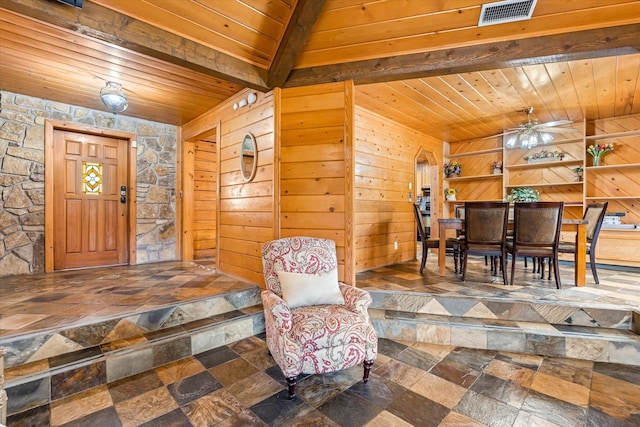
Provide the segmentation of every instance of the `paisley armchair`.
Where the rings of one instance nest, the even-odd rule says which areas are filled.
[[[366,291],[338,282],[336,248],[335,243],[330,240],[308,237],[292,237],[266,242],[261,249],[266,288],[261,295],[264,308],[267,344],[271,354],[283,373],[287,382],[290,400],[295,397],[297,377],[301,374],[320,374],[342,370],[362,363],[364,367],[363,382],[367,383],[372,364],[377,354],[377,334],[371,323],[367,310],[371,302],[371,297]]]

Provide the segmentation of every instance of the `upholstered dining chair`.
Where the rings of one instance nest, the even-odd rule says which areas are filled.
[[[440,242],[439,238],[430,238],[428,237],[420,209],[419,204],[414,204],[414,214],[417,224],[418,235],[419,235],[422,245],[422,252],[420,270],[421,275],[423,273],[426,263],[429,250],[433,248],[439,248]],[[457,275],[458,272],[458,261],[460,257],[461,240],[457,238],[447,238],[445,242],[447,248],[452,250],[454,261],[454,270]],[[462,266],[460,262],[460,269]]]
[[[508,218],[509,202],[466,202],[464,208],[465,231],[462,249],[462,274],[461,279],[465,281],[468,255],[483,255],[490,258],[492,263],[491,270],[492,274],[497,274],[497,267],[494,262],[500,261],[504,284],[508,285],[506,263],[507,256],[506,249],[506,236],[508,225]]]
[[[514,209],[513,240],[507,240],[507,252],[512,255],[511,274],[511,284],[513,284],[517,256],[539,258],[548,258],[552,260],[555,274],[555,281],[558,289],[562,288],[558,267],[558,247],[564,206],[564,202],[515,202]]]
[[[603,203],[594,203],[588,204],[582,219],[589,220],[586,231],[586,235],[587,243],[586,252],[589,257],[590,266],[595,283],[599,285],[599,281],[596,268],[596,262],[595,255],[598,238],[606,213],[608,205],[608,201]],[[558,253],[568,253],[575,254],[576,248],[575,242],[559,242]]]
[[[377,353],[378,338],[368,315],[368,308],[372,300],[370,295],[365,291],[338,281],[338,267],[335,242],[330,240],[310,237],[291,237],[265,242],[262,248],[263,271],[266,287],[261,294],[265,317],[266,339],[269,350],[275,361],[282,371],[286,380],[290,399],[295,398],[297,377],[301,374],[320,374],[342,370],[362,363],[364,367],[363,383],[368,381],[370,370]]]

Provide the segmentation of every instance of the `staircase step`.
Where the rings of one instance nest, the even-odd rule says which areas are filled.
[[[435,295],[381,291],[370,291],[373,301],[370,312],[374,326],[382,338],[449,345],[480,349],[516,352],[616,363],[640,366],[640,337],[633,329],[634,311],[618,307],[588,307],[554,301],[546,302],[503,300],[494,298]]]
[[[634,311],[630,308],[621,307],[617,305],[604,305],[600,303],[596,306],[591,307],[583,303],[574,303],[550,300],[546,301],[537,301],[499,298],[482,296],[469,296],[388,291],[378,291],[370,290],[373,301],[370,308],[469,318],[520,321],[552,324],[557,325],[597,327],[612,329],[628,330],[632,329]]]
[[[43,360],[70,357],[80,352],[108,351],[112,349],[126,347],[131,344],[146,340],[148,336],[153,336],[181,325],[214,322],[239,315],[238,310],[260,304],[260,287],[250,286],[245,289],[231,292],[227,292],[204,298],[159,306],[146,310],[114,316],[93,321],[83,319],[82,324],[53,327],[24,334],[4,335],[0,341],[0,347],[6,350],[5,367],[9,368],[20,365],[27,365]]]
[[[45,331],[31,334],[27,337],[8,337],[0,343],[12,356],[10,365],[6,364],[4,385],[8,398],[8,416],[30,409],[48,405],[54,401],[82,391],[110,383],[124,378],[264,332],[264,317],[259,295],[259,288],[243,290],[151,311],[95,324],[79,326],[60,331]],[[51,343],[57,343],[61,338],[78,337],[79,330],[86,334],[97,331],[95,339],[79,340],[86,345],[76,350],[70,351],[73,346],[65,345],[57,347]],[[28,349],[41,350],[29,352],[34,360],[20,361],[20,345],[26,342],[32,344]],[[136,327],[120,327],[125,323]],[[108,325],[111,329],[109,334],[104,330]],[[91,341],[99,341],[92,346]],[[50,357],[40,357],[48,353]]]

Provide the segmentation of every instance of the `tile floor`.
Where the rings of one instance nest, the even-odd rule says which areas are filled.
[[[281,373],[267,353],[263,335],[256,336],[157,368],[132,377],[54,402],[50,407],[31,414],[28,422],[14,423],[9,418],[9,425],[46,425],[48,418],[54,426],[433,426],[573,426],[614,427],[640,425],[640,368],[520,354],[474,350],[428,344],[404,343],[381,338],[378,356],[368,385],[361,382],[362,368],[356,367],[333,374],[307,376],[298,382],[298,397],[289,402]]]
[[[77,426],[185,426],[236,425],[445,426],[473,425],[506,426],[640,426],[640,369],[621,365],[404,342],[382,339],[370,383],[361,384],[361,367],[322,376],[309,376],[299,381],[297,399],[288,402],[280,371],[268,355],[262,334],[157,368],[132,377],[54,402],[20,418],[8,419],[8,425],[54,425]],[[118,314],[243,288],[248,285],[213,273],[211,266],[191,263],[166,263],[99,270],[86,270],[0,280],[0,338],[22,333],[104,319]],[[570,285],[571,266],[563,266],[564,290],[557,291],[551,282],[519,267],[517,281],[528,286],[514,293],[492,280],[482,266],[463,283],[450,270],[444,279],[436,274],[435,257],[431,257],[422,279],[415,280],[416,261],[358,274],[359,287],[409,292],[462,293],[466,295],[493,293],[515,298],[564,299],[640,307],[640,273],[636,270],[599,269],[601,284],[595,286],[588,272],[588,287],[576,288]]]

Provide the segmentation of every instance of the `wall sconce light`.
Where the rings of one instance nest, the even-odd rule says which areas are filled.
[[[100,96],[105,106],[111,110],[114,115],[122,112],[126,110],[128,106],[128,102],[126,97],[123,92],[120,84],[112,82],[106,82],[106,86],[100,90]]]
[[[234,103],[233,108],[235,110],[242,107],[253,104],[257,101],[257,94],[255,93],[249,93],[246,99],[241,99],[238,103]]]

